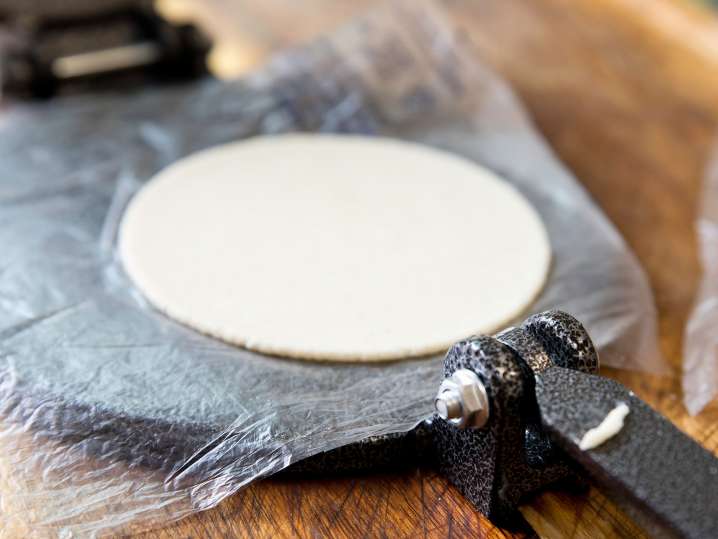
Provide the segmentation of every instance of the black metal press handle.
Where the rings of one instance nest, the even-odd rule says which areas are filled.
[[[544,427],[552,440],[604,488],[610,490],[627,512],[652,534],[696,538],[718,538],[718,459],[678,429],[669,421],[616,381],[574,370],[553,366],[536,374],[536,396]],[[621,403],[627,404],[629,411],[622,428],[614,436],[592,449],[581,450],[579,444],[587,430],[600,424],[609,412]]]
[[[588,333],[578,320],[561,311],[550,311],[529,317],[520,327],[510,328],[494,337],[478,336],[454,344],[445,357],[443,381],[436,399],[438,414],[410,432],[376,437],[311,457],[293,467],[300,472],[351,472],[429,463],[437,466],[477,509],[501,526],[519,529],[525,524],[516,507],[535,492],[556,485],[584,484],[583,475],[589,475],[653,536],[675,536],[693,538],[718,538],[718,460],[618,382],[597,375],[598,355]],[[587,450],[580,447],[586,432],[602,424],[609,413],[624,403],[629,411],[622,427],[611,437]]]

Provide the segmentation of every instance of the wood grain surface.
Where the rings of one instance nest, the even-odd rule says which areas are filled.
[[[602,373],[620,380],[710,450],[718,454],[718,405],[713,405],[696,417],[689,417],[681,403],[680,379],[682,334],[700,273],[693,227],[702,172],[710,156],[718,125],[718,24],[703,10],[669,0],[452,0],[445,3],[458,24],[484,57],[514,86],[550,144],[590,192],[635,251],[649,276],[659,309],[662,350],[671,365],[671,375],[662,378],[610,370]],[[513,536],[497,529],[475,511],[442,477],[431,471],[417,470],[404,474],[309,480],[270,479],[248,488],[212,509],[159,529],[127,535],[145,539],[201,537],[492,537]],[[313,22],[294,26],[278,1],[265,2],[245,0],[222,12],[225,26],[231,34],[231,17],[245,15],[236,39],[249,45],[243,68],[261,61],[271,49],[302,41],[354,13],[370,2],[306,0],[304,17]],[[639,537],[641,532],[594,487],[586,495],[547,492],[526,504],[521,510],[541,537]],[[206,6],[222,4],[228,0],[214,0]]]
[[[711,451],[718,452],[718,406],[714,405],[694,419],[688,416],[681,402],[680,379],[682,333],[700,274],[693,226],[702,172],[709,158],[718,125],[718,68],[718,24],[704,11],[676,2],[657,0],[456,0],[446,3],[456,21],[480,52],[513,86],[525,102],[536,123],[560,157],[579,178],[634,249],[650,278],[659,311],[662,349],[672,368],[671,376],[660,378],[604,369],[604,374],[618,378]],[[439,475],[419,469],[411,474],[311,481],[268,480],[223,503],[220,507],[143,537],[162,538],[196,536],[276,537],[281,536],[320,537],[491,537],[508,535],[488,523]],[[521,510],[541,537],[637,537],[641,532],[595,488],[585,496],[546,492]],[[327,28],[355,9],[358,2],[333,2],[333,11],[322,18]],[[266,7],[260,15],[271,35],[283,35]],[[294,34],[275,41],[265,38],[264,47],[294,43],[310,36]]]

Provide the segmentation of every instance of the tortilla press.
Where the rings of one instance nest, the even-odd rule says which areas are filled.
[[[582,486],[587,475],[611,494],[627,513],[653,535],[699,538],[718,537],[718,460],[618,382],[596,375],[599,358],[588,333],[578,321],[562,311],[549,311],[529,317],[520,327],[510,328],[494,336],[477,336],[458,342],[448,352],[444,361],[444,378],[435,402],[436,413],[408,433],[375,437],[317,455],[292,466],[286,473],[356,472],[420,464],[436,465],[475,507],[495,523],[506,528],[520,528],[526,525],[516,506],[528,496],[551,485]],[[623,427],[615,435],[593,449],[582,450],[579,446],[585,432],[598,424],[621,402],[630,410]]]

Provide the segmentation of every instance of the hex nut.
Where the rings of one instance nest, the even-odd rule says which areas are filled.
[[[479,428],[484,426],[488,420],[489,414],[488,397],[485,388],[476,374],[468,369],[459,369],[453,373],[451,377],[444,380],[440,386],[435,402],[435,406],[440,416],[458,428]],[[458,400],[460,407],[447,405]]]

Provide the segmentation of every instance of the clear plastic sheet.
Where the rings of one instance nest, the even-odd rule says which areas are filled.
[[[699,413],[718,393],[718,197],[718,157],[714,156],[706,172],[696,228],[703,272],[693,310],[686,326],[684,336],[683,389],[685,405],[691,415]]]
[[[160,168],[198,149],[256,134],[299,130],[394,135],[454,151],[493,169],[517,186],[543,215],[551,238],[554,257],[549,283],[530,311],[558,307],[571,312],[587,325],[601,351],[604,364],[651,371],[659,367],[652,296],[642,272],[623,240],[535,131],[510,89],[477,59],[457,36],[439,8],[430,3],[409,0],[390,4],[311,46],[279,56],[253,77],[235,82],[206,81],[178,88],[149,90],[132,96],[111,95],[69,98],[43,105],[12,106],[0,116],[0,443],[1,537],[102,535],[154,526],[214,506],[252,481],[277,472],[302,458],[374,435],[407,431],[429,414],[441,371],[441,357],[365,366],[304,363],[259,355],[212,340],[168,320],[151,309],[124,275],[114,250],[117,223],[130,196]]]

